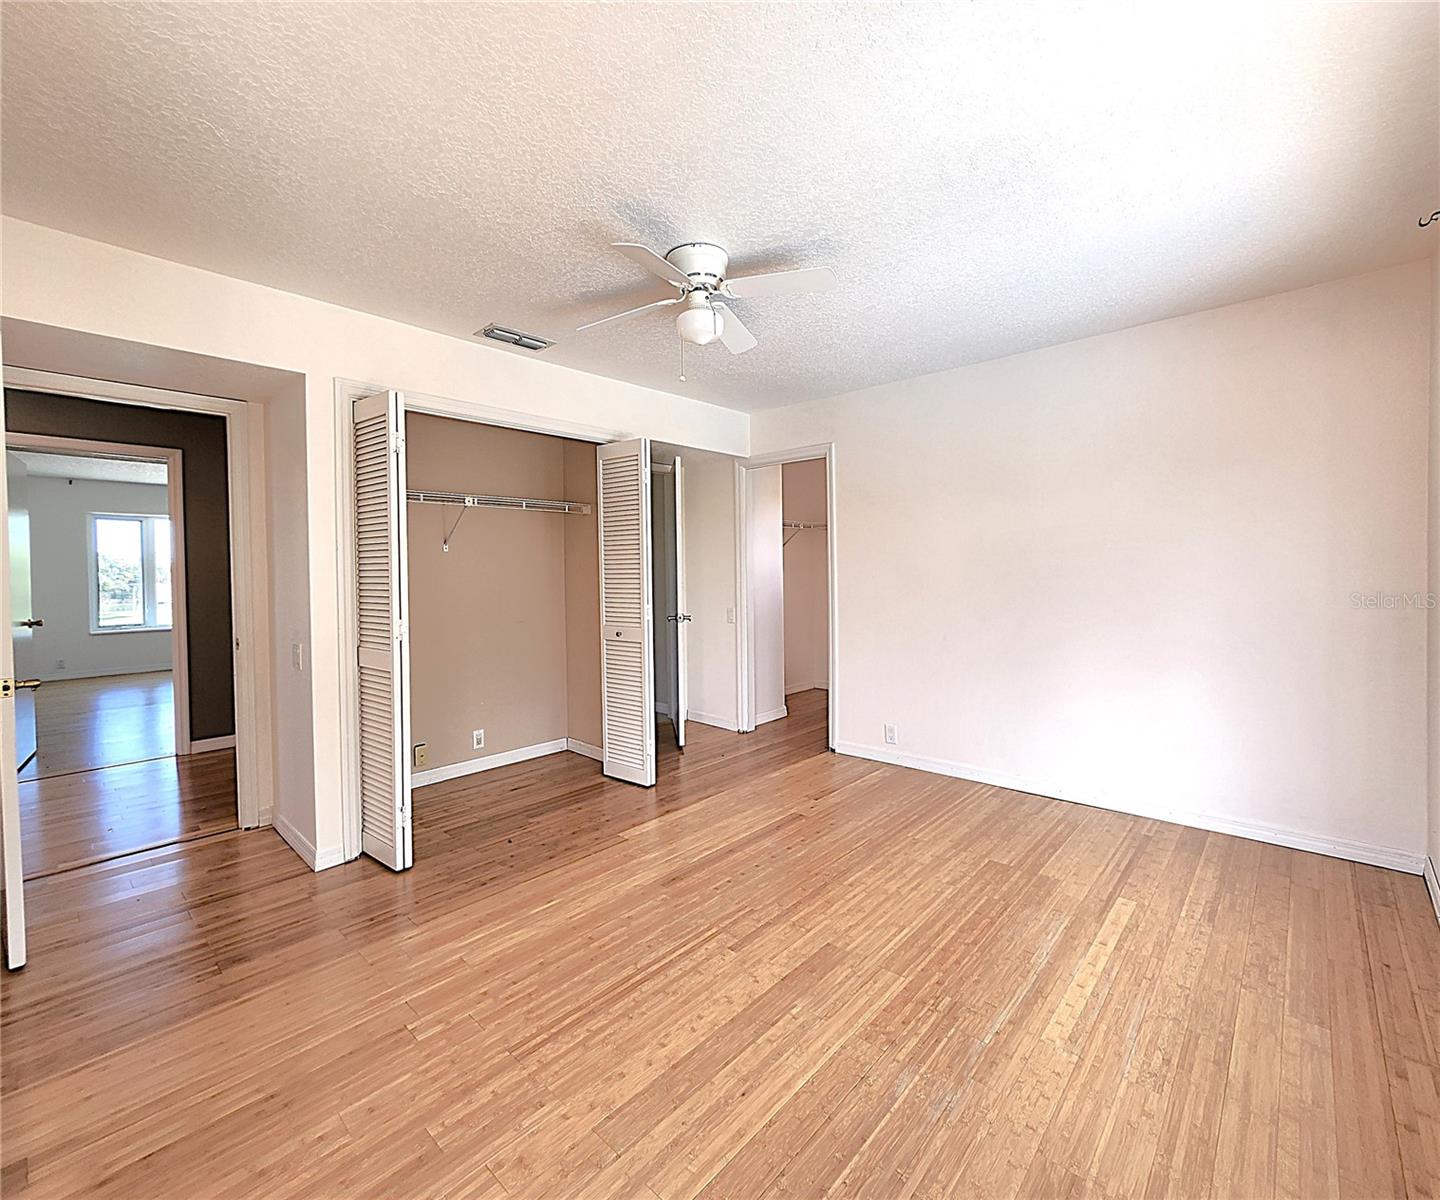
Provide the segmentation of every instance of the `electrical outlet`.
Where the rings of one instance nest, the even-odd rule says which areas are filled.
[[[303,671],[304,667],[304,652],[303,643],[297,641],[292,643],[291,650],[292,668],[297,671]]]
[[[894,745],[898,744],[898,734],[896,724],[884,724],[884,739],[886,744],[890,745]]]
[[[66,665],[66,661],[64,658],[56,659],[56,664],[55,669],[63,671],[67,669]]]
[[[414,745],[413,750],[413,766],[419,768],[425,767],[428,762],[428,744],[424,743],[419,743]]]
[[[736,623],[736,612],[735,608],[731,607],[726,609],[726,617],[727,623],[734,624]]]
[[[477,750],[485,748],[485,731],[482,729],[472,731],[472,747]]]

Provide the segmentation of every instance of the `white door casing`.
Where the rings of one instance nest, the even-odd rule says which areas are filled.
[[[641,438],[602,445],[597,448],[601,626],[603,769],[606,775],[649,787],[655,783],[654,672],[650,452],[649,439]]]
[[[389,391],[353,401],[352,449],[355,513],[356,652],[359,723],[359,780],[361,799],[361,850],[394,870],[408,869],[413,863],[409,745],[408,576],[406,554],[404,412],[399,392]]]

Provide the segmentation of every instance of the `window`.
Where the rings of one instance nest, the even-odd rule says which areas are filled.
[[[99,633],[171,628],[173,608],[171,577],[173,555],[170,518],[164,516],[90,514],[90,583],[91,633]]]

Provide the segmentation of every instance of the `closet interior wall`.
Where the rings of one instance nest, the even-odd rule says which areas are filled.
[[[572,740],[594,747],[600,743],[599,618],[595,447],[588,443],[412,412],[405,421],[409,489],[585,501],[593,506],[589,515],[409,503],[408,508],[412,743],[426,743],[426,761],[416,775],[458,765],[482,769],[488,759],[553,751]],[[474,746],[476,730],[484,730],[484,748]]]
[[[804,690],[829,688],[829,631],[827,505],[826,463],[823,458],[782,464],[783,558],[784,688],[786,695]]]

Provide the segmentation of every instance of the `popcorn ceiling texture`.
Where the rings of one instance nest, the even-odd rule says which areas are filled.
[[[3,209],[16,217],[459,336],[494,320],[559,339],[546,357],[586,370],[749,410],[829,395],[1365,271],[1431,254],[1440,231],[1415,222],[1440,205],[1437,180],[1437,6],[1426,4],[1182,6],[677,4],[4,4]],[[698,238],[730,248],[733,272],[832,264],[844,286],[823,297],[735,302],[761,346],[739,359],[717,346],[687,353],[688,384],[678,382],[674,321],[662,313],[577,336],[574,325],[668,292],[605,245],[635,239],[660,250]]]

